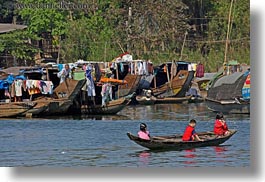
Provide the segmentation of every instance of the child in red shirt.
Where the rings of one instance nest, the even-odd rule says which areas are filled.
[[[199,138],[199,137],[196,133],[194,127],[195,129],[196,124],[196,120],[192,119],[192,121],[191,119],[188,126],[187,126],[183,135],[182,138],[183,141],[194,141],[196,139],[198,141],[203,141],[203,140]]]
[[[215,122],[214,127],[214,133],[217,135],[225,135],[229,134],[228,126],[227,125],[225,121],[222,113],[217,113]]]

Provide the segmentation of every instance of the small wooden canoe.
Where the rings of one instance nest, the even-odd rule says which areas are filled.
[[[134,94],[132,94],[126,97],[123,97],[116,100],[110,101],[104,106],[100,105],[83,105],[81,108],[81,112],[82,114],[93,115],[110,115],[115,114],[119,112],[127,105],[128,105],[132,98]]]
[[[208,97],[205,98],[205,99],[207,107],[211,110],[215,112],[220,112],[234,114],[250,114],[250,101],[232,100],[218,100],[212,99]]]
[[[154,103],[158,104],[162,104],[175,103],[179,103],[188,102],[188,101],[191,97],[192,96],[188,96],[184,97],[170,97],[160,98],[156,98],[156,102]]]
[[[48,103],[40,102],[35,102],[36,104],[35,106],[24,113],[22,113],[22,116],[30,117],[39,115],[43,112],[48,109],[49,103],[47,102]]]
[[[208,132],[196,133],[198,134],[200,138],[204,139],[204,141],[182,141],[182,135],[161,136],[155,136],[151,137],[151,140],[148,140],[142,139],[137,136],[132,135],[131,133],[127,133],[128,138],[141,146],[147,148],[151,150],[181,150],[210,146],[217,146],[225,142],[237,132],[236,130],[230,130],[230,132],[228,135],[222,136],[215,135],[213,132]]]
[[[0,106],[0,118],[16,117],[26,112],[32,108],[37,104],[33,102],[12,102],[10,103],[1,103]]]

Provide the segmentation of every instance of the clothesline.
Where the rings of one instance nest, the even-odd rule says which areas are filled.
[[[14,80],[7,85],[3,88],[5,91],[4,93],[6,97],[11,98],[22,97],[23,95],[23,91],[25,92],[27,91],[30,96],[34,94],[52,94],[53,92],[53,85],[52,81],[34,80],[30,80],[16,79],[18,80]]]

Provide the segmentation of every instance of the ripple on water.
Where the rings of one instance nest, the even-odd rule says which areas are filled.
[[[130,132],[136,134],[139,128],[139,123],[146,122],[151,135],[164,135],[182,133],[186,126],[189,119],[194,118],[197,120],[196,132],[212,130],[214,122],[215,113],[209,112],[204,104],[164,104],[151,106],[131,106],[127,107],[121,112],[114,116],[70,116],[20,120],[12,119],[3,119],[0,123],[0,154],[1,152],[0,166],[49,166],[64,167],[87,166],[138,167],[213,167],[217,166],[244,167],[250,166],[250,119],[248,115],[226,115],[227,125],[231,128],[239,130],[231,139],[222,145],[217,147],[210,147],[198,148],[190,150],[154,152],[139,146],[128,139],[125,132]]]

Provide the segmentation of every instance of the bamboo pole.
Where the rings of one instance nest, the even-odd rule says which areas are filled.
[[[104,62],[106,62],[106,55],[107,49],[106,51],[107,47],[107,42],[105,42],[104,53]],[[104,64],[104,66],[105,66],[105,65]]]
[[[118,41],[117,43],[122,51],[124,54],[125,52],[120,43]]]
[[[229,40],[229,35],[231,23],[231,16],[233,4],[234,0],[231,0],[230,8],[229,12],[229,16],[227,28],[226,42],[225,47],[225,52],[224,61],[224,65],[228,64],[227,63],[227,55]]]
[[[173,64],[175,64],[175,62],[172,58],[171,69],[171,75],[170,82],[169,79],[169,74],[168,74],[167,73],[168,78],[169,84],[170,84],[170,88],[172,88],[172,81],[174,76],[173,73]],[[179,61],[181,61],[182,57],[185,44],[186,40],[186,37],[188,33],[187,32],[186,30],[184,37],[184,40],[182,45],[180,59],[179,57]],[[168,65],[167,67],[167,72],[168,73]]]
[[[186,37],[188,33],[187,34],[187,30],[185,33],[184,40],[182,45],[181,52],[180,56],[179,61],[181,61],[182,57],[185,44],[186,41]]]

